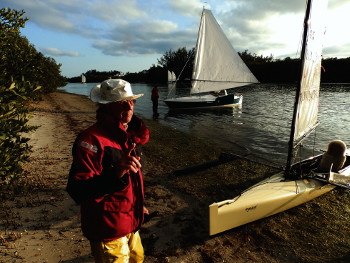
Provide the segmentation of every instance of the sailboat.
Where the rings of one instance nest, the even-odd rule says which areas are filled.
[[[291,129],[287,162],[286,169],[256,184],[244,191],[239,195],[232,199],[214,203],[209,206],[209,234],[213,235],[278,213],[294,207],[309,201],[332,190],[338,184],[328,180],[335,175],[350,179],[350,154],[348,150],[346,153],[346,161],[342,169],[336,172],[321,173],[317,172],[322,155],[314,156],[300,162],[292,164],[293,153],[300,145],[304,138],[314,130],[318,123],[317,119],[318,111],[320,80],[322,45],[322,40],[325,30],[324,21],[324,17],[327,7],[327,0],[309,0],[307,4],[306,13],[304,23],[303,44],[301,54],[301,65],[300,78],[296,93]]]
[[[86,82],[86,77],[83,73],[81,76],[81,81],[84,85]]]
[[[173,71],[169,71],[168,69],[168,83],[172,83],[176,81],[176,76],[174,72]]]
[[[176,93],[176,76],[174,72],[168,70],[168,96],[171,97],[175,97]]]
[[[190,96],[178,97],[169,97],[164,101],[170,109],[182,108],[221,107],[230,107],[242,104],[243,96],[241,95],[228,94],[226,90],[255,83],[258,83],[258,81],[234,49],[210,10],[203,9],[201,19],[197,40],[195,57],[191,83]],[[220,95],[220,91],[225,94]]]

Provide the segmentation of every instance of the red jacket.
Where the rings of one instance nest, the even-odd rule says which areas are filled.
[[[108,241],[122,237],[132,232],[139,230],[143,222],[143,208],[144,202],[143,181],[141,172],[126,174],[120,179],[115,176],[113,167],[118,164],[122,154],[129,146],[130,142],[134,142],[138,144],[145,144],[149,138],[149,131],[139,119],[134,116],[129,124],[128,132],[125,131],[121,123],[117,123],[108,115],[102,114],[98,114],[96,123],[78,135],[73,147],[73,161],[70,172],[67,187],[67,191],[75,201],[81,205],[81,221],[83,234],[90,240],[99,240]],[[131,154],[136,155],[135,150]]]
[[[157,88],[158,87],[155,87],[152,89],[151,100],[157,100],[159,97],[159,92]]]

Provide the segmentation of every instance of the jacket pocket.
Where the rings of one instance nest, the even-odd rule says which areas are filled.
[[[131,211],[132,209],[132,205],[126,200],[117,200],[119,201],[109,202],[105,202],[104,205],[104,209],[105,211],[114,212],[124,212],[126,213]]]

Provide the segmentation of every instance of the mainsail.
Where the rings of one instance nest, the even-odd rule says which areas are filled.
[[[317,123],[317,119],[319,102],[319,94],[321,71],[322,47],[323,39],[325,32],[325,17],[327,6],[327,0],[318,0],[316,6],[311,6],[311,10],[309,18],[307,22],[309,28],[307,33],[304,59],[302,67],[302,73],[300,81],[300,89],[296,120],[295,126],[294,141],[296,141],[310,132]]]
[[[192,86],[191,93],[200,93],[204,92],[215,91],[247,85],[253,83],[258,83],[258,81],[234,49],[214,17],[210,10],[203,9],[196,47],[196,52],[192,77]]]
[[[313,1],[309,1],[304,21],[304,26],[303,47],[301,53],[301,59],[302,63],[301,68],[299,84],[296,93],[295,102],[289,147],[286,171],[287,177],[290,168],[293,148],[319,124],[317,120],[319,101],[319,94],[321,71],[322,49],[322,42],[325,32],[325,18],[328,1],[326,0],[317,0],[317,5],[312,4]]]

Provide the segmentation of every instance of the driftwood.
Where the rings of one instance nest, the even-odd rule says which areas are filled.
[[[178,176],[187,174],[200,171],[222,164],[233,161],[233,160],[241,158],[251,154],[251,152],[247,152],[242,155],[238,155],[227,153],[222,153],[219,157],[218,159],[210,161],[200,164],[193,166],[187,167],[182,169],[176,170],[172,173],[177,176]]]

